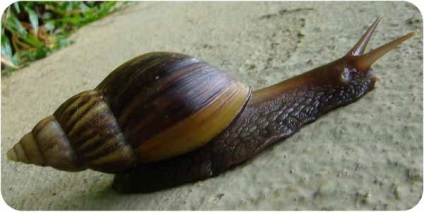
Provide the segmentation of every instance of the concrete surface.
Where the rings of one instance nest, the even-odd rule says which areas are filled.
[[[94,87],[113,69],[132,57],[152,51],[173,51],[196,55],[225,70],[256,89],[278,82],[342,56],[357,40],[367,27],[379,15],[385,16],[369,46],[374,48],[408,32],[418,29],[422,31],[422,17],[417,8],[406,2],[263,2],[237,3],[141,2],[81,29],[70,38],[76,43],[2,80],[2,156],[2,194],[6,203],[16,209],[44,210],[81,209],[144,209],[191,210],[236,209],[241,210],[260,209],[264,210],[327,209],[349,210],[372,209],[409,209],[418,203],[422,194],[423,127],[422,122],[422,33],[381,59],[373,66],[380,80],[375,90],[356,103],[332,112],[288,139],[265,152],[247,164],[212,179],[150,194],[122,195],[111,190],[112,175],[89,171],[69,173],[6,161],[5,152],[40,119],[50,114],[65,100],[74,94]]]

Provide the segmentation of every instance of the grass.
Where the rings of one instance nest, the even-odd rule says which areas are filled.
[[[53,52],[69,45],[73,42],[68,39],[69,35],[77,29],[89,23],[100,19],[124,6],[126,2],[113,2],[73,1],[71,2],[17,2],[12,4],[4,11],[1,21],[1,68],[2,74],[6,73],[9,74],[27,65],[31,62],[47,56]]]

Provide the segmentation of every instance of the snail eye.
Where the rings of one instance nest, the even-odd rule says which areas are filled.
[[[341,82],[346,84],[350,82],[351,78],[351,74],[349,70],[350,69],[344,68],[340,74],[340,80]]]

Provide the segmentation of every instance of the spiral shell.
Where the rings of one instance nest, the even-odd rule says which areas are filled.
[[[118,172],[123,171],[138,163],[146,163],[165,159],[191,151],[205,144],[226,128],[245,106],[251,94],[249,87],[235,80],[216,68],[196,58],[182,54],[158,52],[143,55],[126,62],[114,71],[93,90],[80,93],[66,101],[50,116],[41,121],[8,152],[8,157],[13,160],[70,171],[76,171],[83,170],[88,168],[105,172]]]

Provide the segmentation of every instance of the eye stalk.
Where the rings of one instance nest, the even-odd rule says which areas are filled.
[[[384,55],[415,35],[418,32],[412,32],[405,35],[394,40],[364,54],[364,52],[371,38],[374,33],[377,26],[381,20],[381,17],[378,17],[361,38],[354,46],[345,56],[345,58],[349,58],[350,61],[352,61],[352,64],[357,70],[367,72],[370,68],[372,64]]]
[[[346,55],[346,57],[351,56],[357,56],[363,54],[368,44],[378,25],[382,18],[381,16],[377,18],[360,39],[352,48]]]

